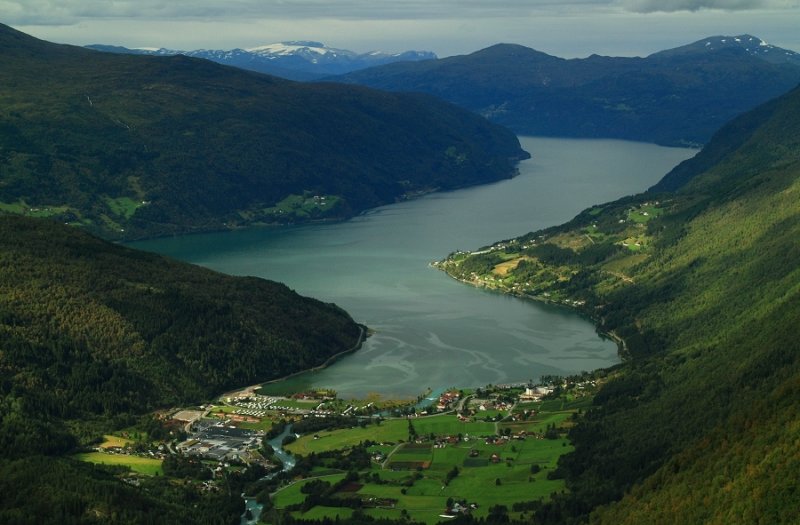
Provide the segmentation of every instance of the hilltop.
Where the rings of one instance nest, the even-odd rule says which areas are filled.
[[[0,117],[0,212],[51,217],[109,237],[125,239],[228,228],[257,223],[280,223],[345,218],[366,209],[423,192],[494,181],[514,175],[516,160],[527,156],[512,133],[473,114],[427,96],[383,93],[360,87],[329,84],[301,84],[183,56],[164,57],[111,54],[42,41],[0,25],[0,95],[4,102]]]
[[[570,137],[613,138],[652,142],[665,145],[694,145],[706,143],[714,132],[731,118],[787,91],[800,83],[800,54],[770,45],[750,34],[734,37],[710,37],[689,45],[653,54],[645,58],[592,56],[579,59],[564,59],[515,44],[499,44],[468,55],[414,63],[399,63],[367,69],[332,78],[337,81],[396,91],[432,94],[476,112],[521,134]]]
[[[626,523],[795,522],[798,511],[794,482],[800,461],[796,445],[800,375],[800,353],[794,327],[800,311],[800,254],[796,240],[800,234],[800,87],[724,125],[700,154],[677,167],[649,192],[589,208],[567,224],[500,242],[474,253],[455,253],[439,265],[454,277],[477,285],[577,308],[596,320],[599,329],[620,341],[624,362],[595,398],[595,406],[570,434],[577,449],[558,464],[571,492],[537,514],[539,523],[565,523],[591,514],[593,523]]]

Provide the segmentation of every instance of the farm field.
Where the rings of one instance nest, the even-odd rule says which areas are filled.
[[[312,452],[317,453],[352,446],[368,440],[378,442],[388,442],[397,443],[409,439],[408,419],[391,419],[383,421],[380,425],[372,424],[363,428],[339,429],[331,431],[321,431],[314,434],[302,436],[285,448],[292,454],[306,455]],[[465,435],[476,436],[493,435],[495,431],[495,423],[481,421],[469,422],[462,422],[449,413],[435,416],[416,418],[410,420],[418,436],[438,435]]]
[[[479,397],[460,406],[460,415],[453,411],[429,416],[387,419],[364,426],[309,432],[283,448],[297,456],[317,456],[314,468],[305,472],[306,478],[277,491],[273,498],[273,519],[280,521],[280,513],[289,513],[297,519],[348,519],[357,511],[371,517],[413,521],[429,524],[439,523],[462,512],[480,520],[495,512],[506,513],[511,520],[527,521],[537,505],[566,490],[564,481],[555,473],[559,457],[574,450],[566,436],[576,417],[591,406],[595,381],[584,380],[560,383],[561,393],[541,400],[520,399],[524,387],[513,390],[506,386],[481,391]],[[349,458],[361,458],[357,468],[338,466],[342,461],[351,466]],[[298,458],[302,462],[313,458]]]
[[[549,498],[552,493],[564,490],[563,480],[550,480],[547,475],[555,469],[558,458],[573,449],[565,438],[545,439],[530,437],[526,439],[498,439],[496,444],[482,436],[494,436],[494,423],[476,422],[461,422],[452,415],[413,419],[412,423],[418,434],[427,437],[430,432],[442,436],[461,434],[470,438],[433,447],[433,442],[417,443],[399,443],[408,439],[408,420],[386,420],[379,426],[318,433],[319,440],[305,435],[288,447],[293,451],[313,449],[318,452],[356,444],[367,439],[374,440],[381,436],[397,440],[398,445],[370,447],[371,451],[391,452],[385,463],[374,463],[370,470],[361,472],[361,486],[355,493],[337,494],[333,497],[359,497],[365,504],[364,513],[376,517],[400,518],[406,514],[413,520],[431,524],[441,521],[440,515],[446,511],[448,498],[477,505],[472,514],[476,517],[485,517],[492,506],[500,504],[510,508],[514,503]],[[352,514],[353,509],[318,505],[305,512],[294,510],[293,515],[307,519],[327,517],[344,519]],[[274,502],[277,509],[302,502],[305,496],[301,491],[304,480],[276,493]],[[545,428],[550,424],[558,425],[568,419],[570,412],[545,414],[536,421],[520,423],[521,429]],[[381,502],[380,508],[371,507],[370,501]],[[341,479],[341,475],[324,478],[334,481]],[[522,513],[510,513],[518,518]],[[456,468],[458,475],[450,474]]]
[[[161,466],[162,462],[160,459],[146,458],[137,456],[121,454],[109,454],[101,452],[89,452],[75,455],[78,460],[99,464],[121,466],[130,468],[132,471],[146,475],[164,475]]]
[[[368,440],[379,442],[396,442],[408,439],[408,424],[406,420],[401,419],[385,420],[379,425],[373,424],[363,428],[359,427],[348,429],[339,429],[331,431],[320,431],[312,435],[304,435],[285,447],[290,453],[304,455],[352,446]]]
[[[104,435],[104,441],[98,446],[103,449],[114,448],[118,447],[122,448],[130,444],[134,443],[134,441],[130,439],[118,436],[108,435]]]

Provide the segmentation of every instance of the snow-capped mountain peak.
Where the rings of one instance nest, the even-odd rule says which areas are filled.
[[[206,59],[221,63],[296,80],[308,80],[346,73],[360,69],[400,61],[415,61],[437,58],[434,53],[426,51],[409,51],[393,54],[377,51],[360,54],[349,50],[332,48],[318,41],[285,41],[245,49],[217,50],[201,49],[190,51],[181,51],[162,48],[141,48],[133,50],[119,47],[99,45],[87,46],[98,50],[110,52],[161,55],[162,56],[182,54],[188,56]]]
[[[772,63],[791,63],[800,66],[800,53],[774,46],[759,38],[748,34],[732,36],[715,36],[706,38],[689,45],[661,52],[655,55],[693,54],[700,52],[715,52],[723,50],[738,50]]]
[[[288,41],[286,42],[274,43],[245,49],[245,51],[261,55],[278,55],[282,56],[291,55],[327,55],[331,54],[336,55],[355,55],[355,53],[345,50],[330,48],[319,42],[309,41]]]
[[[748,34],[734,36],[720,36],[710,37],[702,41],[705,48],[710,51],[728,48],[737,48],[742,49],[749,54],[766,60],[772,62],[792,62],[796,64],[800,64],[800,53],[774,46],[759,38]]]

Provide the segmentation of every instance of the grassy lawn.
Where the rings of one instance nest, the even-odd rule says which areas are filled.
[[[238,410],[242,410],[239,407],[226,405],[215,405],[210,411],[210,413],[216,413],[220,412],[228,414],[229,413],[233,413]]]
[[[132,471],[147,475],[164,475],[161,466],[162,461],[160,459],[146,458],[137,456],[118,454],[108,454],[100,452],[91,452],[76,455],[75,457],[80,460],[98,464],[124,466],[130,468]]]

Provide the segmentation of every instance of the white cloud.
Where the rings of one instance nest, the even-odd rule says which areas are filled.
[[[800,7],[800,0],[621,0],[621,5],[627,10],[642,13],[687,11],[696,11],[710,9],[729,11],[794,9]]]
[[[367,20],[469,18],[523,16],[535,13],[558,13],[607,6],[615,0],[440,0],[229,0],[115,0],[0,0],[0,12],[4,13],[4,22],[12,24],[66,24],[88,19],[178,19],[191,20],[214,18],[220,20],[246,19],[254,17],[288,19],[304,18],[361,19]]]
[[[789,9],[800,7],[800,0],[459,0],[188,0],[0,0],[0,9],[4,22],[14,25],[48,25],[71,24],[93,19],[164,20],[244,20],[256,18],[266,19],[413,20],[508,18],[513,17],[575,15],[594,13],[599,15],[624,11],[641,13],[660,12],[693,11],[704,9],[741,10]]]

